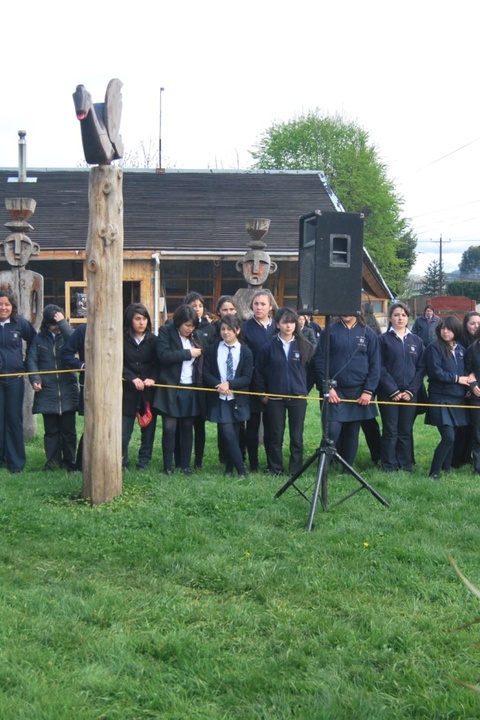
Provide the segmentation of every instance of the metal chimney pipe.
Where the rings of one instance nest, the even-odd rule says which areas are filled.
[[[26,182],[27,180],[26,150],[26,131],[21,130],[17,132],[19,136],[18,149],[18,182]]]

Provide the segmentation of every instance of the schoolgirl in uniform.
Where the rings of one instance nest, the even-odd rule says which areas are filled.
[[[279,308],[272,294],[268,289],[260,288],[253,293],[250,305],[253,316],[242,324],[241,328],[243,339],[252,351],[255,366],[256,360],[263,345],[270,340],[275,332],[275,325],[271,316]],[[246,425],[245,442],[251,471],[256,473],[259,469],[259,432],[265,407],[257,396],[252,396],[250,418]],[[269,436],[268,419],[264,416],[263,421],[265,451],[267,456],[267,466],[269,469]],[[251,390],[256,390],[252,383]]]
[[[336,386],[330,388],[326,399],[329,403],[329,421],[328,436],[336,446],[343,427],[345,431],[342,436],[342,457],[349,465],[353,465],[358,447],[359,432],[362,420],[368,420],[377,416],[377,408],[372,400],[380,379],[380,359],[377,337],[373,330],[365,325],[361,316],[343,316],[330,327],[329,379],[325,377],[325,348],[326,332],[322,333],[314,357],[314,363],[317,386],[322,391],[325,380],[335,380]]]
[[[315,350],[314,345],[306,339],[301,330],[297,314],[291,308],[282,308],[277,311],[274,319],[276,330],[275,336],[261,348],[256,362],[254,387],[258,393],[281,395],[285,397],[265,397],[269,431],[269,461],[270,473],[277,475],[283,474],[283,441],[287,416],[288,418],[290,441],[290,454],[288,471],[291,476],[299,471],[303,464],[303,432],[306,410],[306,397],[309,390],[308,369]]]
[[[409,331],[408,326],[410,311],[403,303],[397,302],[389,308],[389,319],[390,325],[386,332],[378,337],[381,362],[381,373],[378,394],[382,424],[381,461],[383,470],[390,473],[399,470],[412,472],[413,445],[413,426],[416,415],[416,401],[425,373],[424,346],[421,338]]]
[[[441,320],[435,329],[437,340],[429,344],[425,352],[427,374],[428,378],[429,405],[427,409],[425,423],[437,426],[441,439],[434,452],[429,474],[430,479],[436,480],[440,479],[441,470],[448,471],[451,466],[454,443],[457,428],[468,425],[469,421],[468,409],[459,406],[465,405],[465,397],[470,380],[465,368],[465,349],[459,343],[462,331],[461,323],[455,316],[448,316]]]
[[[250,418],[250,399],[248,394],[239,394],[235,391],[248,391],[253,371],[253,357],[249,347],[240,341],[240,319],[235,315],[225,315],[220,322],[220,330],[221,340],[206,349],[203,375],[205,387],[215,388],[216,393],[211,392],[207,393],[207,419],[218,424],[218,430],[225,456],[227,475],[231,475],[235,467],[239,476],[246,476],[246,470],[239,438],[241,424]]]
[[[35,392],[32,409],[33,414],[39,413],[43,414],[44,430],[44,447],[46,458],[45,471],[62,467],[69,471],[76,470],[76,447],[77,443],[76,426],[76,413],[78,409],[79,397],[78,383],[74,373],[55,373],[50,371],[63,370],[63,352],[65,344],[74,331],[65,319],[62,308],[52,303],[44,308],[41,327],[30,346],[27,357],[27,367],[31,374],[29,379]]]
[[[162,415],[163,421],[162,444],[164,470],[167,475],[172,475],[176,428],[178,424],[180,431],[179,461],[182,472],[187,475],[191,474],[190,464],[193,442],[193,419],[201,413],[199,392],[193,388],[201,386],[201,361],[203,350],[201,343],[194,333],[199,323],[197,313],[190,305],[181,304],[174,314],[172,323],[164,325],[160,328],[157,345],[158,383],[166,387],[155,388],[154,406]]]
[[[184,297],[184,303],[191,306],[196,312],[198,319],[198,326],[195,332],[195,337],[200,340],[203,348],[215,342],[216,334],[214,324],[209,321],[205,315],[205,299],[200,293],[193,291]],[[201,393],[197,392],[198,399],[201,401],[200,408],[200,413],[194,418],[194,465],[195,469],[202,469],[206,438],[205,421],[205,399]],[[175,456],[177,466],[179,462],[179,454],[178,449],[179,443],[178,428],[177,433]]]
[[[36,335],[35,327],[27,320],[18,314],[18,306],[16,298],[9,290],[0,289],[0,467],[6,467],[12,473],[21,472],[24,468],[26,460],[23,426],[23,406],[25,383],[23,374],[26,370],[22,340],[26,343],[27,351]]]
[[[129,461],[128,452],[129,444],[137,415],[144,417],[148,407],[151,416],[147,425],[141,427],[141,443],[136,466],[138,470],[146,468],[152,457],[153,447],[157,418],[157,412],[151,407],[153,398],[153,387],[156,381],[156,348],[157,338],[153,332],[151,320],[148,310],[143,304],[135,303],[127,307],[124,314],[123,367],[122,377],[123,381],[122,410],[122,464],[125,469]]]

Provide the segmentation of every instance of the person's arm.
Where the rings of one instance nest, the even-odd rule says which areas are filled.
[[[41,391],[42,387],[41,376],[39,372],[38,351],[38,345],[35,339],[30,345],[27,351],[27,372],[36,374],[29,375],[29,380],[35,392]]]

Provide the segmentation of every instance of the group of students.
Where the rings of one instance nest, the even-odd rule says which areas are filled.
[[[365,433],[373,460],[378,460],[385,472],[412,471],[414,462],[413,424],[424,403],[424,377],[428,379],[427,423],[438,427],[441,439],[434,451],[429,475],[434,480],[453,466],[473,461],[474,472],[480,473],[480,415],[470,408],[480,407],[480,313],[468,312],[462,325],[453,315],[438,319],[430,305],[409,331],[409,308],[399,301],[390,306],[388,330],[381,334],[367,325],[362,315],[341,316],[328,327],[329,363],[325,358],[327,334],[302,314],[285,307],[279,309],[271,292],[260,287],[251,298],[252,318],[241,323],[233,296],[222,296],[216,306],[217,321],[207,320],[204,298],[192,291],[155,336],[147,307],[139,303],[130,304],[124,314],[122,424],[122,464],[129,467],[129,445],[137,418],[141,428],[141,442],[135,467],[145,469],[152,458],[158,415],[162,418],[162,447],[163,471],[169,476],[177,469],[189,476],[194,455],[194,469],[201,469],[205,447],[205,421],[218,425],[218,455],[227,475],[260,471],[259,450],[261,430],[266,454],[266,473],[295,475],[303,466],[303,432],[308,392],[316,385],[328,403],[328,437],[351,466],[355,460],[361,427]],[[33,412],[44,415],[45,470],[62,467],[68,470],[81,469],[82,443],[77,448],[76,413],[83,414],[82,373],[79,388],[75,371],[84,369],[86,324],[72,330],[58,305],[46,305],[38,335],[31,323],[19,316],[14,294],[2,289],[0,293],[0,465],[15,473],[25,468],[22,415],[25,370],[34,391]],[[283,444],[287,420],[289,429],[289,461],[284,469]],[[381,431],[377,423],[377,397],[382,423]]]

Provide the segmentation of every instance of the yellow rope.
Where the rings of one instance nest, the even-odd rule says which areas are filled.
[[[323,400],[323,397],[317,396],[310,396],[288,395],[248,391],[234,390],[232,394],[245,395],[255,397],[277,399],[301,399],[318,402]],[[443,407],[469,409],[480,409],[480,405],[440,404],[411,402],[407,403],[396,401],[382,401],[374,399],[371,404],[384,405],[406,405],[418,407]],[[15,373],[0,373],[0,379],[10,377],[27,377],[31,375],[40,375],[85,372],[84,368],[79,369],[74,369],[54,370],[48,371],[44,370],[31,372]],[[150,387],[193,390],[200,392],[219,392],[214,388],[179,385],[169,385],[156,383]],[[353,399],[346,399],[342,398],[339,402],[357,404],[357,400]],[[127,382],[123,377],[122,381]]]

